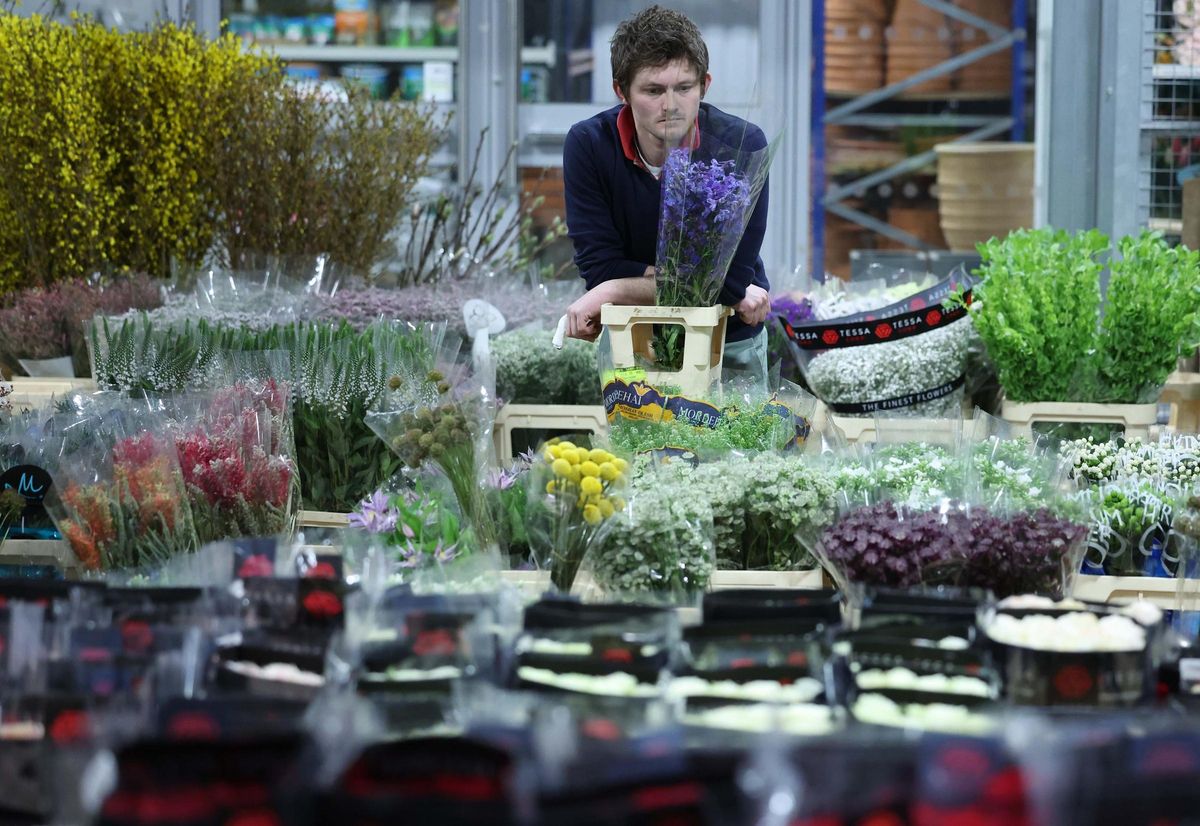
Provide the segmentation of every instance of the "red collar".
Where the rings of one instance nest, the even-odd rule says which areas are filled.
[[[628,105],[624,105],[618,114],[617,121],[617,128],[625,157],[639,168],[646,169],[645,165],[642,161],[638,152],[636,142],[636,130],[631,109]],[[693,137],[691,148],[696,149],[700,144],[700,132],[697,120],[692,131]]]

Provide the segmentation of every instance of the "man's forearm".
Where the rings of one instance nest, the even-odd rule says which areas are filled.
[[[648,267],[645,275],[641,277],[613,279],[602,283],[599,288],[604,290],[606,302],[621,305],[655,305],[655,283],[653,267]]]

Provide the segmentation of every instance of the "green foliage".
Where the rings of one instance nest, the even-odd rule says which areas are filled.
[[[507,402],[532,404],[597,405],[601,403],[595,344],[577,339],[567,339],[562,350],[555,349],[550,333],[542,331],[515,331],[498,337],[492,342],[497,374],[497,394]]]
[[[982,245],[984,283],[979,285],[971,316],[995,366],[1008,399],[1015,402],[1080,401],[1107,403],[1138,403],[1154,401],[1181,353],[1195,348],[1200,338],[1200,254],[1169,247],[1157,232],[1120,240],[1101,317],[1100,282],[1104,254],[1110,248],[1107,237],[1095,230],[1074,235],[1045,229],[1020,231]]]
[[[1105,310],[1096,350],[1095,391],[1091,400],[1102,402],[1151,402],[1157,399],[1163,384],[1176,365],[1178,358],[1200,346],[1200,253],[1165,244],[1159,234],[1146,232],[1139,236],[1122,238],[1118,245],[1119,258],[1112,263]]]
[[[1013,232],[1004,239],[994,239],[980,245],[984,282],[976,290],[976,303],[971,316],[994,364],[1009,400],[1018,402],[1069,400],[1072,386],[1081,376],[1094,338],[1100,301],[1101,254],[1108,248],[1108,239],[1096,230],[1072,236],[1063,231],[1044,229]]]

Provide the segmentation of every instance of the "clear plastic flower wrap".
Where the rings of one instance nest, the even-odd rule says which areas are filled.
[[[463,517],[472,528],[480,549],[495,552],[499,536],[491,501],[485,488],[494,463],[491,430],[494,419],[494,400],[481,388],[462,387],[457,397],[443,381],[434,389],[440,397],[434,406],[420,406],[372,412],[366,416],[367,423],[409,470],[416,471],[423,467],[436,468],[448,481]]]
[[[604,539],[591,548],[583,564],[591,573],[594,581],[609,598],[630,597],[681,603],[693,603],[707,587],[716,563],[713,547],[713,513],[707,502],[661,480],[658,473],[646,473],[637,478],[629,488],[625,508],[614,515],[615,523]]]
[[[588,551],[601,545],[617,523],[615,516],[626,508],[628,460],[600,448],[584,449],[569,441],[552,440],[542,446],[526,477],[527,492],[526,525],[530,549],[539,568],[550,571],[552,585],[564,592],[569,592]]]
[[[777,143],[769,145],[759,129],[740,136],[741,143],[733,147],[705,132],[696,146],[670,150],[661,171],[662,193],[656,252],[656,305],[668,307],[709,307],[718,303],[728,271],[764,185]],[[680,370],[683,356],[683,329],[677,325],[662,325],[654,332],[654,349],[657,365],[664,370]]]
[[[805,450],[814,431],[813,422],[818,402],[812,395],[790,382],[779,382],[773,391],[758,383],[734,380],[715,384],[706,398],[692,398],[675,393],[672,387],[649,385],[641,371],[617,371],[613,369],[610,350],[602,341],[599,352],[604,402],[610,427],[610,441],[617,450],[631,454],[653,452],[675,455],[688,454],[707,457],[738,453]]]
[[[893,587],[942,584],[989,589],[1002,597],[1014,593],[1071,594],[1085,546],[1088,527],[1065,517],[1045,503],[1029,505],[1002,494],[989,493],[986,504],[975,504],[969,494],[971,486],[960,472],[956,484],[947,489],[910,490],[907,498],[886,487],[864,492],[860,499],[843,501],[841,516],[818,536],[811,532],[804,537],[814,554],[842,589],[854,583]]]
[[[163,562],[173,556],[193,551],[198,547],[194,523],[173,439],[161,429],[150,429],[147,418],[131,405],[123,410],[117,407],[106,417],[81,420],[74,426],[100,429],[105,435],[89,447],[76,450],[57,467],[57,483],[46,506],[81,564],[89,570],[121,569]],[[62,433],[60,445],[67,446],[74,434]]]
[[[740,570],[795,570],[813,567],[813,560],[797,535],[819,529],[830,522],[837,513],[835,479],[820,463],[795,453],[763,453],[751,460],[736,456],[693,464],[675,460],[643,474],[653,484],[669,488],[675,496],[705,502],[713,514],[713,539],[717,568]],[[638,478],[636,485],[646,484],[646,478]]]
[[[932,286],[882,308],[838,318],[783,325],[795,348],[809,386],[837,415],[863,416],[882,411],[912,416],[935,417],[955,414],[961,409],[970,323],[966,311],[971,299],[971,283],[964,275],[955,274]]]
[[[254,537],[288,534],[294,529],[299,493],[291,424],[290,394],[288,385],[269,380],[258,385],[241,382],[207,393],[178,397],[166,403],[179,422],[172,430],[200,544],[233,537]]]

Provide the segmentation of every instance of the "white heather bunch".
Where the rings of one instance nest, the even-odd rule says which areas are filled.
[[[971,320],[964,318],[945,327],[908,338],[886,343],[830,350],[821,353],[808,362],[807,377],[815,393],[827,403],[866,403],[892,399],[936,388],[949,383],[963,375]],[[957,414],[961,407],[963,392],[960,388],[944,396],[903,408],[903,412],[915,416],[936,417]]]
[[[714,567],[712,510],[704,499],[689,495],[687,490],[676,485],[644,483],[630,487],[627,507],[592,560],[593,574],[598,584],[607,591],[621,594],[660,593],[684,594],[703,591],[707,586]]]

